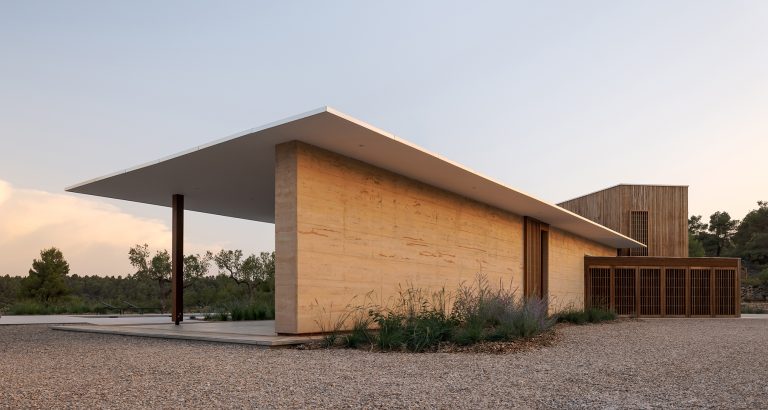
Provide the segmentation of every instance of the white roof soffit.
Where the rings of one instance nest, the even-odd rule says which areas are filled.
[[[616,248],[643,247],[640,243],[564,209],[504,185],[402,139],[371,126],[330,108],[326,107],[256,128],[149,163],[69,187],[66,191],[170,207],[172,194],[185,194],[185,209],[195,211],[270,223],[274,222],[274,168],[275,144],[296,140],[338,153],[454,193],[521,215],[533,217],[550,225]]]

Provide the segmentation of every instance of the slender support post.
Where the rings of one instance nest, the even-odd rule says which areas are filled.
[[[184,204],[184,196],[179,194],[172,195],[172,294],[172,321],[178,326],[183,319],[183,234],[184,222],[183,218]]]

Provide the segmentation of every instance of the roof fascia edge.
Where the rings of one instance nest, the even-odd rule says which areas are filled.
[[[502,188],[517,192],[534,200],[545,206],[547,206],[566,213],[603,230],[635,243],[639,247],[645,248],[647,246],[629,237],[597,223],[562,207],[547,202],[535,196],[514,188],[508,186],[501,182],[479,172],[473,170],[465,166],[426,149],[405,139],[400,138],[395,135],[380,129],[365,122],[357,119],[330,107],[326,107],[328,112],[362,127],[399,142],[412,148],[437,158],[455,167],[484,179]]]
[[[327,112],[361,127],[398,142],[410,148],[434,157],[462,171],[476,176],[500,187],[528,197],[542,205],[570,215],[607,233],[635,243],[639,247],[646,247],[642,243],[559,206],[547,202],[535,196],[509,186],[495,179],[478,172],[438,154],[423,148],[409,141],[371,125],[328,106],[322,107],[243,131],[152,161],[85,181],[65,188],[66,192],[71,192],[83,186],[147,167],[226,142],[254,133],[298,120]]]
[[[190,153],[236,139],[244,136],[298,120],[326,112],[337,113],[328,106],[324,106],[319,108],[271,122],[263,125],[223,137],[210,142],[187,149],[161,158],[91,179],[66,187],[64,191],[71,192],[80,187],[116,176],[137,170],[183,156]]]

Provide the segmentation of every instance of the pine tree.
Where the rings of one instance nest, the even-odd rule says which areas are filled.
[[[53,246],[52,248],[42,250],[40,254],[41,258],[33,260],[32,269],[29,270],[29,274],[22,282],[22,292],[25,296],[39,300],[47,305],[54,300],[69,293],[65,279],[69,271],[69,265],[64,258],[62,252]]]

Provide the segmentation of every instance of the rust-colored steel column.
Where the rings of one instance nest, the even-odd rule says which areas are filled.
[[[184,196],[179,194],[172,195],[172,292],[172,320],[177,326],[183,319],[183,242],[184,221],[183,217],[184,207]]]

